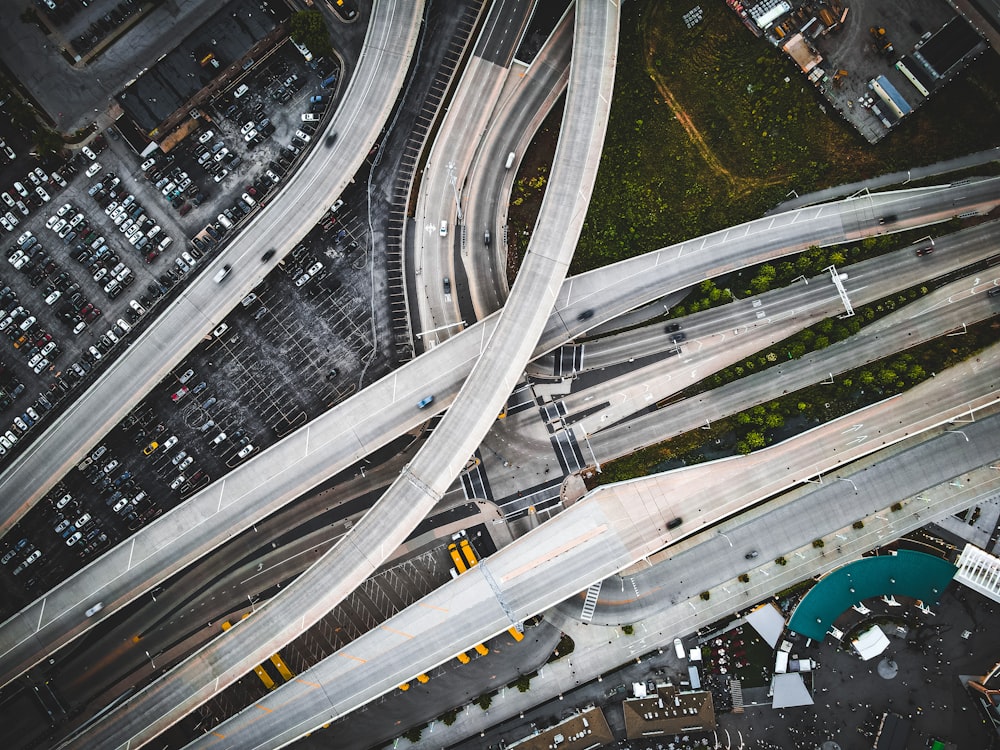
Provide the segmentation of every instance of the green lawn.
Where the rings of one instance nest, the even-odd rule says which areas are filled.
[[[692,7],[688,0],[648,0],[624,4],[614,99],[601,168],[572,270],[574,274],[759,216],[794,188],[799,193],[1000,145],[1000,58],[990,50],[878,145],[870,147],[852,128],[818,109],[823,100],[781,51],[754,37],[722,2],[703,5],[704,20],[692,30],[685,29],[681,16]]]

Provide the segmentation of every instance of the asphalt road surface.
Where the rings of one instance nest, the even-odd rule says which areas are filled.
[[[358,707],[466,649],[559,602],[656,551],[671,542],[698,531],[792,485],[945,422],[974,403],[978,409],[1000,401],[1000,347],[985,351],[978,362],[966,362],[902,395],[814,429],[759,453],[604,487],[405,610],[261,700],[212,730],[189,748],[215,747],[221,737],[229,747],[277,747]],[[675,517],[690,519],[673,531],[666,531],[666,522]],[[867,434],[859,438],[850,427],[860,423]]]
[[[315,623],[375,570],[429,512],[460,471],[485,434],[530,357],[565,276],[581,230],[599,163],[611,103],[618,36],[618,7],[603,3],[587,3],[577,11],[574,39],[576,45],[564,122],[549,184],[527,258],[488,345],[438,427],[389,490],[343,540],[258,613],[185,661],[170,673],[107,715],[68,745],[78,747],[144,744]]]
[[[422,3],[391,1],[377,4],[358,69],[324,135],[338,135],[331,148],[317,145],[295,176],[247,228],[111,366],[100,379],[67,410],[0,476],[0,535],[4,534],[29,509],[156,385],[254,288],[316,223],[350,181],[383,128],[405,76],[420,26]],[[213,275],[226,263],[233,270],[221,285],[213,282]],[[262,263],[260,257],[269,249],[279,250],[269,262]]]
[[[102,619],[226,540],[430,417],[413,407],[424,394],[437,394],[432,409],[446,409],[481,351],[490,343],[496,315],[397,370],[237,469],[178,508],[160,518],[0,626],[0,651],[4,684],[62,645],[81,635],[97,619]],[[534,354],[540,355],[606,319],[707,277],[816,244],[828,244],[845,239],[844,224],[857,225],[871,209],[867,198],[794,211],[789,214],[757,220],[569,279],[563,286],[556,312],[552,314]],[[942,218],[1000,200],[1000,178],[961,186],[871,197],[875,202],[901,206],[919,205],[929,216]],[[97,600],[105,604],[98,618],[89,622],[83,613]],[[580,322],[576,316],[585,309],[596,309],[594,317]],[[920,225],[928,219],[914,210],[912,222]],[[877,218],[870,217],[868,231],[878,231]]]

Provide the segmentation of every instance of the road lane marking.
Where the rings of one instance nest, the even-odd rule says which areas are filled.
[[[563,553],[583,544],[591,539],[604,533],[608,528],[608,524],[603,524],[594,528],[533,560],[507,574],[500,579],[501,583],[506,583],[515,578],[538,567]]]

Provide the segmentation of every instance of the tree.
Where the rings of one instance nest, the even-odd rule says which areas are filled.
[[[529,675],[521,675],[518,679],[515,684],[519,692],[524,693],[530,689],[530,685],[531,681]]]
[[[403,737],[408,740],[411,744],[415,744],[420,741],[422,734],[422,729],[418,727],[413,727],[403,734]]]
[[[333,50],[328,29],[322,14],[318,11],[300,11],[291,16],[289,26],[290,34],[295,41],[305,45],[316,57],[331,54]]]
[[[483,694],[473,702],[477,705],[484,711],[488,710],[492,702],[492,697],[488,694]]]
[[[453,709],[441,715],[439,718],[445,726],[450,726],[454,724],[457,719],[457,710]]]

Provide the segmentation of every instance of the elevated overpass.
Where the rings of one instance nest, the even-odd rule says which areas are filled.
[[[576,246],[599,165],[613,90],[619,23],[619,6],[608,1],[588,0],[577,4],[573,57],[565,115],[550,181],[522,270],[489,340],[461,390],[434,432],[380,500],[332,549],[242,626],[228,631],[132,698],[124,702],[68,743],[68,747],[142,746],[314,624],[374,572],[433,508],[484,436],[529,359],[558,294]]]
[[[281,747],[307,732],[343,716],[401,684],[451,658],[474,643],[481,642],[587,588],[592,583],[613,574],[675,542],[797,484],[944,423],[1000,402],[1000,343],[983,352],[979,358],[961,364],[907,392],[814,429],[758,453],[597,488],[584,499],[443,586],[193,742],[187,748],[246,747]],[[851,426],[862,423],[869,439],[859,440]],[[666,525],[676,517],[685,521],[671,532]]]
[[[307,425],[163,516],[0,625],[0,682],[6,684],[59,647],[82,635],[88,628],[245,529],[425,420],[430,415],[413,407],[424,394],[435,393],[434,411],[446,408],[493,334],[496,314],[389,375]],[[881,231],[872,205],[910,214],[907,224],[919,225],[974,209],[988,210],[1000,202],[1000,177],[952,187],[928,188],[847,200],[756,220],[568,279],[562,286],[556,311],[551,314],[534,354],[541,355],[584,331],[640,305],[729,270],[776,258],[815,245],[829,245]],[[84,612],[97,601],[105,603],[100,615],[88,619]],[[593,318],[580,322],[577,314],[588,309],[596,310]]]
[[[354,176],[387,121],[407,73],[421,23],[423,0],[380,0],[375,5],[358,65],[339,108],[296,174],[242,232],[110,366],[94,384],[49,425],[43,434],[0,475],[0,537],[4,534],[72,468],[230,312],[314,226]],[[233,266],[230,274],[220,286],[211,278],[224,263]],[[277,250],[271,262],[260,262],[264,251]]]

